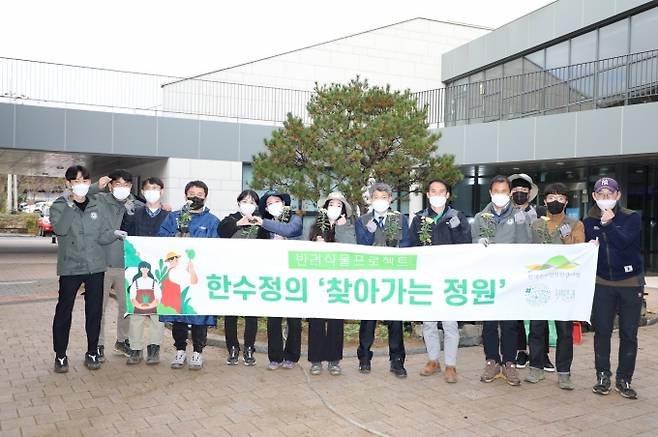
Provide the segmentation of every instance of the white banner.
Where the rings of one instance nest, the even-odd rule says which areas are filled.
[[[128,237],[125,243],[128,312],[171,314],[227,315],[382,320],[433,321],[449,320],[470,321],[495,320],[590,320],[599,247],[592,244],[564,245],[453,245],[405,248],[392,248],[282,240],[214,239]]]

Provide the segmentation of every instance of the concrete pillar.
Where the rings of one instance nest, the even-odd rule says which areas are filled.
[[[6,211],[8,214],[11,210],[13,202],[12,198],[13,192],[12,186],[13,178],[11,174],[7,174],[7,192],[6,207]]]
[[[14,174],[13,177],[13,203],[12,208],[15,210],[19,209],[18,208],[18,192],[17,187],[18,183],[18,179],[16,174]]]

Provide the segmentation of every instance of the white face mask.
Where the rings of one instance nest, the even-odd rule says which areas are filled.
[[[602,211],[608,209],[613,209],[616,205],[617,200],[613,199],[602,199],[600,200],[596,200],[597,205]]]
[[[444,196],[430,196],[429,199],[431,206],[439,208],[444,207],[448,199]]]
[[[147,202],[152,204],[157,202],[160,200],[161,196],[161,191],[159,190],[144,190],[143,193],[144,197]]]
[[[281,216],[284,206],[282,202],[276,202],[269,205],[268,204],[267,210],[274,218]]]
[[[78,183],[80,184],[74,184],[71,186],[71,190],[75,196],[82,197],[86,196],[89,190],[90,185],[82,183]]]
[[[240,213],[244,216],[252,216],[256,209],[256,205],[251,203],[243,202],[239,202],[239,209]]]
[[[505,206],[509,203],[510,199],[509,195],[503,194],[494,194],[490,197],[495,206],[501,208]]]
[[[390,207],[390,203],[386,200],[382,199],[379,199],[372,202],[372,206],[375,211],[381,214],[382,213],[386,212],[389,208]]]
[[[117,188],[113,188],[112,192],[114,196],[117,200],[125,200],[129,196],[131,192],[130,188],[126,187],[115,187]]]
[[[327,209],[327,216],[330,220],[334,221],[338,219],[342,214],[342,207],[333,206],[329,206]]]

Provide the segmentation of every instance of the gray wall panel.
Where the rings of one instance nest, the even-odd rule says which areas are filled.
[[[577,156],[592,156],[615,155],[620,153],[621,124],[621,117],[622,107],[591,111],[586,111],[577,113],[577,135],[576,152]]]
[[[525,49],[528,45],[528,23],[523,20],[517,20],[509,23],[508,27],[509,29],[507,37],[508,41],[507,46],[511,52],[519,52]]]
[[[14,147],[13,141],[14,133],[14,106],[7,104],[0,104],[0,146],[9,148],[10,147]]]
[[[65,150],[65,120],[66,110],[58,108],[54,108],[20,105],[16,105],[16,142],[15,147],[19,148],[45,150],[60,151]]]
[[[522,119],[514,120],[499,123],[499,161],[511,161],[532,160],[534,157],[534,130],[535,122],[534,118],[526,118]]]
[[[114,135],[113,148],[113,152],[118,154],[157,156],[156,118],[148,116],[125,114],[114,114],[113,137]]]
[[[622,150],[625,154],[648,153],[658,153],[658,103],[649,104],[635,105],[623,108],[623,129]]]
[[[574,156],[576,119],[576,113],[567,113],[540,117],[537,117],[536,121],[535,142],[536,140],[535,155],[535,159],[556,159]]]
[[[457,126],[440,129],[441,137],[438,142],[438,154],[451,154],[455,156],[456,162],[464,162],[464,126]]]
[[[264,139],[271,137],[271,132],[277,129],[275,126],[262,126],[250,124],[240,124],[240,159],[246,162],[250,162],[254,154],[265,151]]]
[[[73,110],[67,110],[66,121],[66,127],[67,131],[66,140],[67,142],[66,147],[67,151],[84,152],[111,153],[112,149],[112,113],[95,111]]]
[[[205,159],[215,159],[236,161],[240,161],[239,146],[239,124],[222,122],[208,121],[200,121],[200,158]]]
[[[181,118],[163,117],[158,118],[158,154],[161,156],[176,156],[184,158],[199,158],[199,121]]]
[[[600,21],[615,14],[616,6],[613,2],[603,2],[600,0],[584,0],[583,9],[584,13],[583,16],[591,19],[595,21]]]
[[[466,128],[465,141],[465,156],[464,160],[467,162],[476,162],[488,163],[497,161],[497,133],[497,129],[498,123],[483,123],[471,125]]]
[[[583,0],[570,0],[555,3],[555,16],[554,37],[566,34],[583,27]]]

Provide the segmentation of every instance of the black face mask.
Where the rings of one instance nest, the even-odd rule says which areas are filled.
[[[522,205],[528,202],[529,194],[524,192],[517,191],[512,194],[512,198],[513,202],[517,205]]]
[[[200,198],[195,196],[193,197],[188,197],[187,200],[192,202],[189,208],[192,210],[198,210],[202,208],[203,208],[205,200],[205,199]]]
[[[559,214],[563,212],[566,205],[566,204],[560,202],[556,200],[551,202],[546,203],[547,208],[550,213],[555,215]]]

